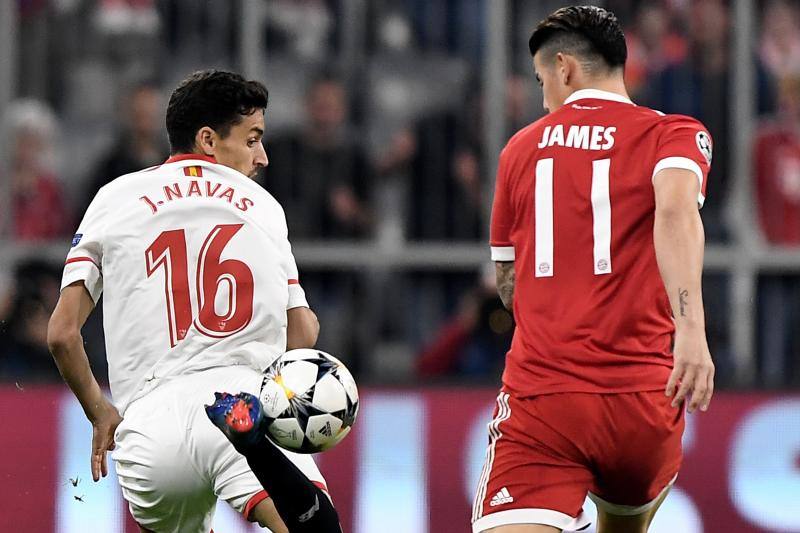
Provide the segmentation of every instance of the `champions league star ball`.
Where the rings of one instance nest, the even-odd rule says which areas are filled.
[[[287,450],[300,453],[315,453],[331,449],[350,432],[358,411],[358,391],[351,373],[338,359],[324,352],[313,349],[297,349],[286,352],[267,373],[259,395],[267,425],[266,435],[277,445]]]

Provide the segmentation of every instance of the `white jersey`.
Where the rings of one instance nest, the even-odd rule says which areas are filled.
[[[95,303],[104,292],[104,324],[110,386],[114,403],[121,414],[133,400],[146,394],[166,378],[223,366],[246,365],[262,372],[286,350],[287,309],[307,305],[288,238],[285,214],[277,201],[250,178],[207,157],[191,154],[172,157],[165,164],[118,178],[101,189],[86,212],[68,254],[61,287],[82,280]]]

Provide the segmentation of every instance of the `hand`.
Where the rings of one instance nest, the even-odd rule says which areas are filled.
[[[674,349],[674,367],[666,386],[666,395],[669,397],[674,395],[671,406],[675,407],[679,406],[687,396],[691,396],[687,410],[691,414],[699,406],[702,412],[707,410],[713,394],[714,386],[713,381],[715,369],[708,347],[704,331],[700,330],[682,333],[679,329],[676,333]]]
[[[336,186],[330,192],[330,196],[329,200],[334,214],[339,221],[343,223],[349,224],[358,219],[360,211],[360,205],[352,190],[345,186]]]
[[[122,419],[115,407],[108,402],[106,405],[102,406],[98,415],[91,420],[93,428],[91,464],[92,477],[95,482],[99,481],[100,477],[106,477],[108,472],[106,456],[106,452],[115,449],[114,435],[117,426],[121,423]]]

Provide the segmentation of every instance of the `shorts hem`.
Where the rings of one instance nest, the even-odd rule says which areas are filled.
[[[609,514],[620,516],[630,516],[642,514],[652,509],[663,495],[667,491],[673,486],[677,478],[676,474],[659,493],[657,496],[650,501],[640,506],[632,506],[616,504],[611,503],[596,495],[590,492],[588,494],[589,498],[594,502],[597,507],[601,508]]]
[[[592,521],[581,511],[576,518],[569,515],[555,510],[539,508],[527,508],[525,509],[514,509],[492,513],[477,519],[472,525],[472,533],[479,533],[495,527],[516,524],[538,524],[551,526],[559,528],[579,531],[589,526]]]
[[[249,498],[246,503],[242,511],[242,515],[246,518],[245,519],[251,522],[255,521],[252,515],[255,507],[264,500],[269,497],[268,493],[264,490],[261,490]]]

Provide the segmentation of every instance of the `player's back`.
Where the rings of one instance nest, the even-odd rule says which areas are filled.
[[[201,156],[189,155],[171,158],[163,165],[121,177],[102,188],[88,209],[68,257],[65,282],[69,281],[71,267],[86,268],[95,263],[102,280],[104,323],[112,395],[120,411],[163,379],[210,368],[240,364],[263,370],[286,349],[286,313],[290,284],[297,283],[296,269],[289,245],[285,220],[281,207],[265,190],[244,175]]]
[[[510,140],[501,158],[492,224],[493,259],[515,261],[514,311],[517,327],[504,374],[504,386],[519,395],[559,392],[620,392],[662,389],[670,372],[673,327],[669,303],[658,269],[653,242],[655,203],[652,179],[657,169],[669,167],[687,168],[698,174],[703,189],[710,157],[710,140],[699,122],[687,117],[669,116],[633,104],[623,97],[599,91],[578,91],[562,107],[523,130]],[[703,151],[703,143],[708,143],[708,162]]]

